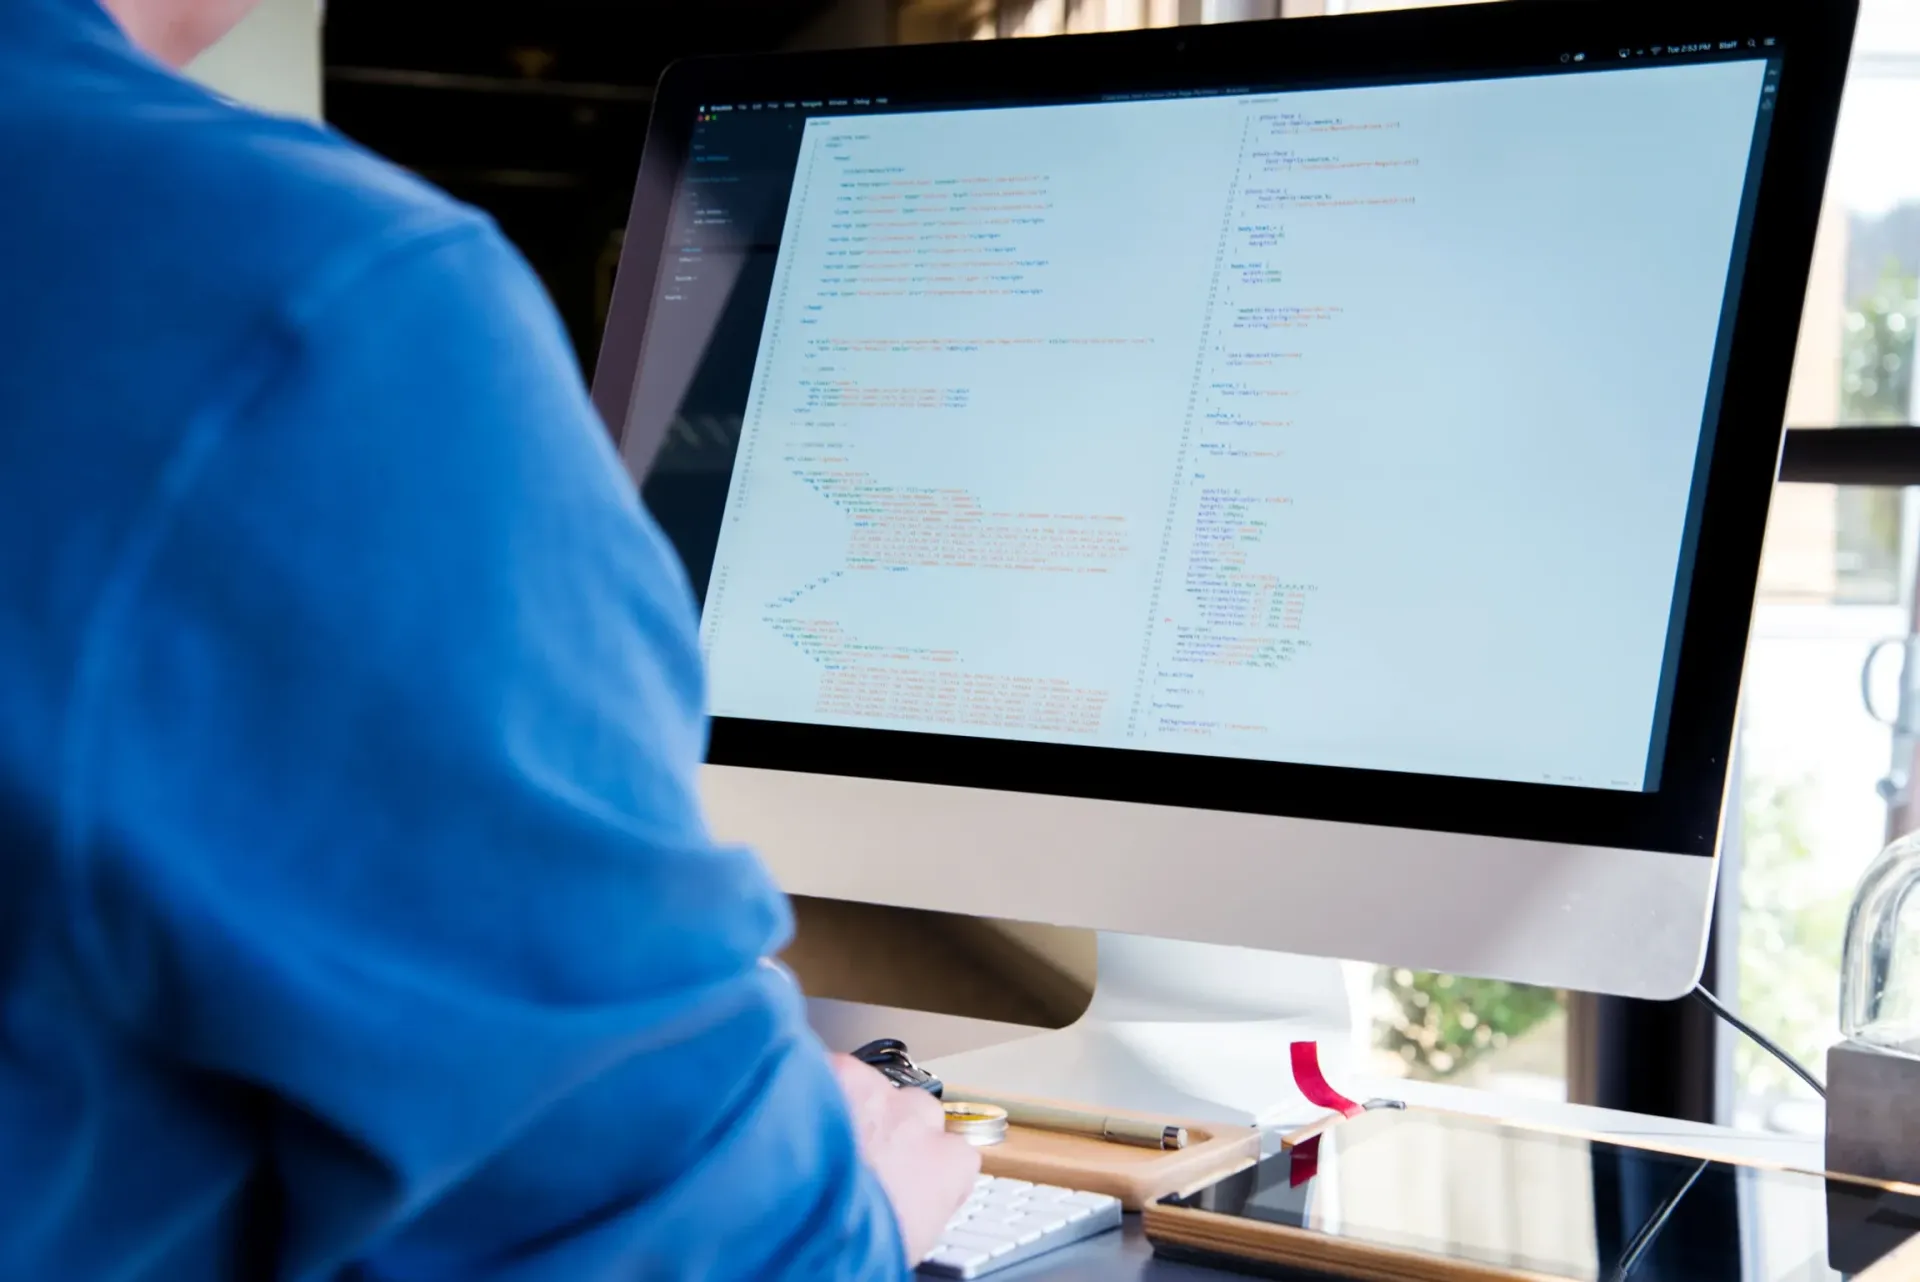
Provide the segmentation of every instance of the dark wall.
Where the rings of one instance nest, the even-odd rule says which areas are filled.
[[[492,214],[539,271],[568,327],[584,368],[591,372],[647,121],[652,85],[671,60],[693,54],[778,48],[824,7],[813,0],[525,0],[512,4],[458,4],[435,0],[334,0],[328,5],[325,40],[327,116],[343,133]]]

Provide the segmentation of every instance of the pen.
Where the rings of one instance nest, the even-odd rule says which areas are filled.
[[[1178,1125],[1103,1114],[1049,1105],[1022,1102],[981,1095],[970,1091],[966,1095],[969,1100],[990,1104],[1005,1110],[1011,1125],[1079,1135],[1142,1147],[1169,1150],[1183,1149],[1188,1141],[1186,1128]]]

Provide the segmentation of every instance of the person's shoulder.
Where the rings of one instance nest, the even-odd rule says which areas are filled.
[[[176,181],[207,196],[201,240],[209,249],[205,264],[234,280],[255,282],[268,291],[297,293],[312,279],[340,269],[340,261],[382,253],[389,247],[449,234],[489,237],[494,230],[488,217],[323,125],[298,119],[266,115],[212,98],[204,106],[204,124],[170,138],[163,173],[151,175],[155,182]]]
[[[389,246],[447,234],[498,238],[490,218],[317,121],[262,112],[132,58],[115,58],[89,78],[70,72],[52,84],[0,92],[0,100],[15,99],[15,120],[0,121],[0,156],[74,214],[64,225],[27,220],[34,258],[70,264],[67,286],[99,298],[129,298],[128,282],[140,283],[139,295],[172,299],[174,315],[216,344],[223,328],[256,326],[353,261],[378,256]]]
[[[491,228],[486,217],[318,122],[260,112],[166,70],[125,45],[123,37],[79,23],[28,22],[36,7],[17,10],[1,2],[0,41],[0,163],[24,199],[0,202],[0,279],[44,286],[23,300],[29,313],[127,298],[169,299],[175,317],[199,323],[227,317],[240,323],[338,256],[449,227]]]

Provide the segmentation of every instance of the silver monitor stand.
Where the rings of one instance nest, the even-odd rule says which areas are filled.
[[[1330,959],[1100,932],[1096,994],[1082,1018],[1066,1028],[939,1059],[930,1066],[962,1096],[969,1085],[981,1091],[1073,1100],[1173,1117],[1255,1126],[1305,1122],[1326,1112],[1301,1097],[1292,1080],[1289,1049],[1296,1040],[1318,1041],[1323,1065],[1335,1086],[1360,1063],[1368,1027],[1361,996],[1350,987],[1345,966]]]

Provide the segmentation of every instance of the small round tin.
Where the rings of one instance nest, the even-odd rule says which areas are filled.
[[[949,1101],[944,1104],[947,1131],[961,1136],[978,1148],[1000,1144],[1007,1136],[1008,1116],[1005,1110],[997,1106],[959,1101]]]

